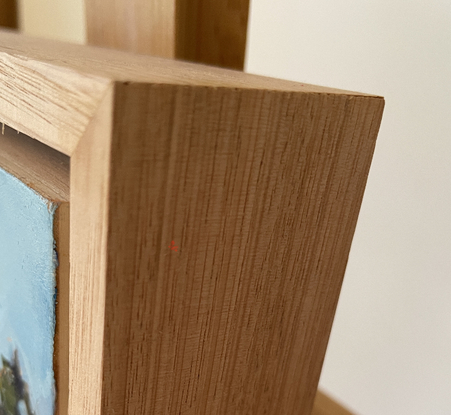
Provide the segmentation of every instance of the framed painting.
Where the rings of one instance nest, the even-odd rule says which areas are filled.
[[[58,406],[67,406],[67,393],[62,389],[57,391],[56,384],[67,384],[68,345],[69,219],[69,158],[10,128],[3,126],[0,138],[0,334],[0,414],[55,414],[56,396],[58,391]],[[66,360],[63,374],[58,371],[59,365]]]
[[[299,414],[311,410],[384,105],[382,97],[255,76],[239,72],[109,50],[38,40],[5,32],[0,34],[0,121],[6,125],[0,144],[0,268],[0,352],[3,356],[0,411],[8,413],[63,414]]]

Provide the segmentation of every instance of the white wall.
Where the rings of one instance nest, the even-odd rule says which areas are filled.
[[[444,0],[252,0],[248,45],[247,71],[300,81],[384,95],[386,99],[386,109],[349,263],[321,381],[322,387],[360,413],[366,415],[451,415],[451,2]],[[23,30],[30,34],[82,42],[85,38],[82,0],[21,0]]]
[[[321,386],[362,415],[426,415],[451,414],[451,2],[438,0],[282,0],[253,0],[248,43],[247,70],[255,73],[383,95],[386,99],[386,108],[350,258],[321,380]]]

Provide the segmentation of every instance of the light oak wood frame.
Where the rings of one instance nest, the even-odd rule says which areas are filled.
[[[70,201],[70,309],[69,414],[310,414],[384,105],[382,97],[266,78],[221,69],[23,37],[9,33],[0,34],[0,121],[67,155],[71,158]]]

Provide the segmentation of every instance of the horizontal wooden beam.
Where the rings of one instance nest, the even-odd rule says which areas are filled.
[[[41,39],[0,31],[0,121],[68,155],[72,153],[100,104],[102,98],[115,82],[134,82],[154,84],[193,85],[216,88],[264,89],[280,91],[370,97],[366,94],[257,76],[239,72],[175,61],[92,47],[88,47]]]

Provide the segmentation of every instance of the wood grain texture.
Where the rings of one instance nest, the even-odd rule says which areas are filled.
[[[108,251],[109,203],[109,192],[111,152],[112,87],[103,99],[96,115],[88,127],[86,133],[71,157],[71,217],[70,240],[70,335],[69,386],[70,390],[68,415],[114,413],[113,409],[102,406],[102,393],[103,383],[109,383],[109,379],[103,377],[104,360],[110,352],[103,349],[104,328],[106,321],[105,309],[106,293],[106,284],[109,256],[115,254]],[[127,413],[126,408],[121,408],[117,413]]]
[[[52,43],[42,42],[47,47],[39,49],[40,41],[30,42],[23,41],[22,36],[12,33],[2,32],[0,38],[0,104],[1,112],[0,121],[68,155],[72,153],[78,141],[83,134],[86,127],[96,110],[108,84],[107,80],[87,74],[80,73],[77,69],[66,66],[52,65],[52,60],[60,58],[64,60],[64,54],[58,57],[58,49],[51,51]],[[39,52],[45,55],[47,50],[53,58],[39,60]],[[55,42],[54,45],[64,48],[62,43]],[[15,41],[23,46],[15,48]],[[34,50],[40,51],[35,55]]]
[[[0,0],[0,26],[13,29],[17,29],[18,25],[17,2],[16,0]]]
[[[116,0],[108,2],[100,0],[86,0],[88,43],[95,45],[163,57],[181,59],[242,70],[244,65],[249,5],[249,0],[229,0],[225,1],[207,0],[169,0],[165,1],[151,0]]]
[[[102,377],[101,408],[109,413],[149,414],[287,414],[310,413],[315,393],[383,107],[383,100],[360,97],[282,92],[118,83],[115,87],[108,188],[102,190],[108,212],[106,244],[105,291],[97,294],[105,303],[104,309],[96,303],[82,305],[85,316],[76,318],[80,327],[79,338],[89,327],[99,327],[91,333],[101,339],[100,322],[104,320]],[[81,405],[96,383],[83,378],[83,393],[74,395],[73,413],[86,413],[91,408]],[[95,346],[76,357],[75,366],[93,372],[85,357],[100,346],[95,339]],[[93,285],[75,291],[93,293]],[[87,255],[92,259],[102,257],[97,251]],[[84,235],[83,240],[91,241],[94,235]]]
[[[85,0],[87,20],[87,35],[89,44],[134,52],[143,54],[147,54],[169,58],[175,58],[175,26],[176,0],[167,0],[163,1],[155,0],[138,0],[134,1],[124,0],[115,0],[107,2],[100,0]]]
[[[41,79],[35,78],[11,85],[11,89],[18,95],[24,96],[31,95],[43,96],[48,95],[49,99],[54,95],[61,94],[60,104],[64,109],[70,104],[91,119],[94,113],[91,108],[97,108],[111,81],[132,82],[155,84],[186,85],[194,85],[226,88],[257,89],[313,93],[372,96],[366,93],[350,91],[254,75],[236,71],[168,59],[164,59],[95,47],[91,47],[35,38],[0,30],[0,62],[4,62],[4,71],[0,73],[6,84],[12,77],[11,73],[18,72],[18,76],[31,71],[41,75]],[[80,121],[61,111],[59,116],[74,124]],[[46,83],[55,83],[54,91],[45,89]],[[17,65],[7,66],[10,58],[16,58]],[[31,80],[43,90],[30,89]],[[9,91],[4,87],[0,91],[5,94]],[[58,142],[59,146],[64,141],[62,137]],[[62,121],[54,123],[59,127]],[[57,111],[56,105],[50,110]],[[68,126],[62,125],[58,131]]]
[[[0,93],[10,94],[0,112],[0,120],[10,120],[12,127],[23,126],[33,137],[71,156],[70,303],[70,381],[69,414],[235,414],[295,414],[310,413],[385,101],[380,97],[276,80],[193,64],[0,34],[0,63],[14,62],[0,73],[9,83],[0,83]]]
[[[345,408],[322,391],[318,390],[315,397],[314,405],[313,410],[311,415],[356,415]]]
[[[367,94],[281,80],[246,74],[240,72],[170,60],[137,55],[128,53],[34,38],[0,30],[0,121],[68,155],[72,154],[79,141],[107,91],[115,81],[179,85],[194,85],[224,88],[259,89],[313,93],[369,96]]]
[[[0,164],[2,168],[20,180],[45,198],[57,202],[68,202],[70,195],[69,179],[70,169],[68,157],[41,143],[7,126],[0,126],[3,130],[3,134],[0,133]]]
[[[249,8],[249,0],[227,0],[223,1],[211,0],[177,0],[176,13],[175,58],[228,68],[243,70],[244,66]]]
[[[55,245],[58,255],[58,266],[56,270],[56,280],[58,292],[55,312],[57,317],[56,321],[54,345],[54,368],[57,391],[56,410],[57,415],[66,415],[68,406],[69,384],[69,231],[70,216],[69,195],[69,158],[39,142],[4,126],[3,132],[0,136],[0,167],[7,171],[43,197],[57,205],[53,221]]]

